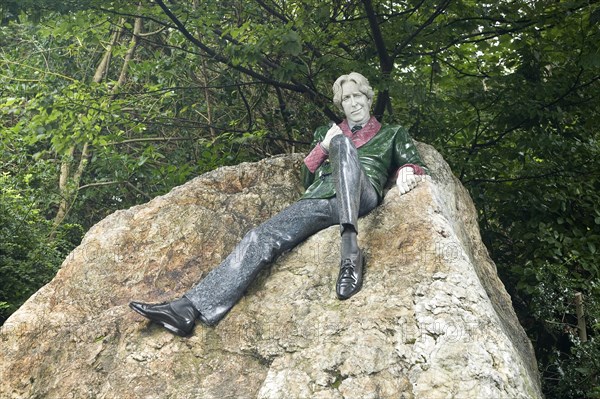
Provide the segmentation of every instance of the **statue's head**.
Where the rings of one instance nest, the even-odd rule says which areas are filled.
[[[362,75],[355,72],[348,73],[350,74],[340,76],[333,85],[333,102],[339,109],[343,111],[349,122],[356,124],[365,124],[370,118],[370,108],[373,100],[374,92],[366,78]]]

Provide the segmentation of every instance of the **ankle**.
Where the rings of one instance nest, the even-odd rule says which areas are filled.
[[[193,315],[195,319],[201,314],[195,307],[191,301],[187,297],[183,296],[182,297],[171,302],[170,304],[173,310],[177,313],[184,312],[188,312]]]
[[[341,254],[343,258],[349,255],[356,254],[360,251],[359,250],[357,239],[357,233],[353,226],[350,225],[345,227],[342,233],[341,242]]]

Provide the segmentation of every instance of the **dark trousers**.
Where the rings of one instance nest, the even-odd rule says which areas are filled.
[[[328,199],[302,199],[291,205],[257,227],[249,231],[224,261],[184,295],[189,299],[200,313],[200,320],[209,325],[216,324],[240,299],[261,270],[283,253],[293,248],[310,236],[332,225],[339,224],[342,231],[346,225],[351,225],[357,231],[357,219],[375,208],[378,203],[378,196],[360,164],[357,151],[351,140],[341,134],[333,138],[330,145],[329,159],[332,165],[332,176],[336,189],[336,196]]]

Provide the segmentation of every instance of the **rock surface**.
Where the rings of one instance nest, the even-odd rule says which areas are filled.
[[[419,144],[420,151],[433,176],[403,197],[391,189],[381,206],[359,221],[359,242],[366,252],[368,265],[363,290],[349,301],[337,301],[334,286],[338,271],[339,231],[336,225],[315,235],[263,272],[240,303],[215,328],[198,325],[193,336],[181,339],[148,322],[127,308],[130,300],[166,301],[183,293],[228,254],[244,232],[298,198],[300,155],[283,156],[213,171],[143,205],[114,213],[91,229],[82,242],[65,261],[56,277],[27,301],[3,326],[0,333],[0,398],[203,398],[276,398],[295,399],[332,398],[541,398],[538,373],[532,348],[516,318],[508,296],[481,241],[474,207],[466,190],[457,181],[440,155],[430,146]]]

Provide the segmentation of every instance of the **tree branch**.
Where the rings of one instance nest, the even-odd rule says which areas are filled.
[[[214,59],[244,74],[260,80],[261,82],[276,86],[300,93],[304,93],[308,91],[307,88],[301,85],[294,84],[290,84],[275,80],[261,74],[251,69],[238,65],[234,65],[232,61],[217,52],[199,40],[187,30],[185,26],[164,3],[162,0],[155,0],[156,3],[176,26],[179,31],[192,43]]]
[[[197,140],[197,138],[177,137],[148,137],[144,138],[127,139],[127,140],[111,142],[105,145],[110,146],[122,145],[141,142],[153,142],[186,141],[190,141]]]
[[[78,189],[79,191],[87,188],[94,187],[111,185],[116,184],[121,184],[125,182],[123,181],[109,181],[107,182],[97,182],[84,185],[80,186]]]
[[[432,15],[401,43],[395,48],[392,58],[395,59],[413,40],[420,32],[428,26],[432,24],[437,17],[443,13],[448,6],[452,0],[445,0],[435,8],[436,9]]]
[[[498,184],[502,183],[522,181],[529,180],[534,180],[548,178],[559,176],[573,176],[577,173],[568,173],[573,171],[571,170],[556,170],[551,172],[541,174],[526,176],[520,176],[512,178],[498,179],[474,179],[468,180],[461,182],[465,185],[476,185],[484,183],[491,183]]]

